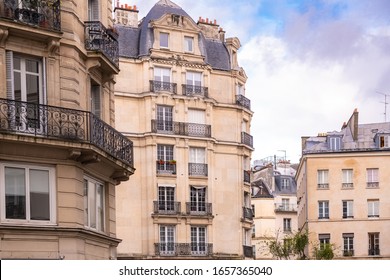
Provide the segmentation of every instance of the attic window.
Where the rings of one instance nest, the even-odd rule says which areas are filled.
[[[340,136],[328,136],[328,148],[333,151],[339,151],[341,148],[342,140],[341,142],[342,137]]]
[[[169,34],[167,33],[161,32],[160,35],[160,48],[169,48]]]
[[[389,139],[390,135],[388,134],[382,134],[377,136],[378,141],[377,142],[378,148],[388,148],[389,146]]]

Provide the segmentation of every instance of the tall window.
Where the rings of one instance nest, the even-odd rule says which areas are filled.
[[[282,190],[289,190],[290,188],[290,180],[287,178],[282,178],[281,181],[281,186]]]
[[[369,249],[368,255],[380,255],[380,248],[379,237],[379,233],[368,233]]]
[[[345,188],[352,188],[353,186],[353,169],[343,169],[342,172],[342,187]]]
[[[173,107],[169,106],[165,106],[159,105],[158,104],[156,113],[157,123],[157,132],[162,131],[166,133],[167,132],[172,132],[173,130]]]
[[[105,222],[104,191],[104,187],[102,183],[96,180],[89,177],[84,177],[84,215],[85,225],[90,228],[100,231],[105,231]]]
[[[172,84],[171,83],[171,69],[168,68],[156,67],[154,69],[154,91],[165,91],[174,92],[174,89]]]
[[[99,11],[99,0],[88,0],[88,17],[89,21],[98,21],[100,20]]]
[[[163,211],[164,212],[177,212],[175,208],[175,187],[167,186],[159,186],[158,189],[158,208],[159,212]]]
[[[96,116],[99,118],[101,118],[101,90],[100,85],[99,85],[95,83],[91,83],[91,112]]]
[[[329,187],[328,175],[329,171],[327,170],[318,170],[317,172],[317,176],[318,188],[321,189],[328,189]]]
[[[169,33],[160,32],[159,39],[160,37],[160,48],[169,48]]]
[[[372,199],[374,200],[369,200],[367,201],[368,207],[368,217],[379,217],[379,199]]]
[[[339,151],[341,149],[341,145],[342,141],[341,142],[341,137],[330,137],[328,138],[329,144],[329,149],[333,151]]]
[[[354,217],[353,212],[353,200],[344,200],[343,202],[342,200],[343,212],[343,218],[352,218]]]
[[[239,95],[243,95],[244,97],[245,93],[245,90],[243,85],[241,84],[237,84],[236,89],[236,94]]]
[[[282,198],[282,203],[281,208],[282,208],[281,210],[285,211],[289,211],[290,205],[290,199],[288,198]]]
[[[0,185],[3,186],[0,191],[1,195],[1,220],[8,222],[15,221],[33,223],[53,223],[55,220],[55,181],[54,168],[38,166],[9,164],[0,164]]]
[[[194,254],[205,254],[207,253],[206,240],[207,236],[206,235],[207,232],[206,227],[202,226],[191,226],[191,253]]]
[[[160,253],[164,255],[174,255],[175,253],[175,226],[171,225],[160,225],[160,243],[159,250],[160,248]]]
[[[192,52],[190,53],[194,52],[193,46],[194,42],[194,38],[192,37],[185,36],[184,39],[184,51],[187,52]]]
[[[352,233],[343,233],[343,255],[346,256],[353,256],[354,254],[354,234]]]
[[[284,218],[283,221],[283,228],[284,232],[291,232],[291,218]]]
[[[176,169],[176,163],[173,162],[174,160],[173,152],[174,148],[172,145],[164,145],[158,144],[157,147],[157,172],[161,174],[162,173],[172,174],[175,173]]]
[[[367,171],[367,188],[378,188],[379,186],[379,176],[378,178],[379,169],[377,168],[368,168]]]
[[[207,176],[207,170],[208,172],[206,161],[206,155],[205,148],[191,147],[190,146],[189,153],[189,175],[192,175]]]
[[[329,219],[329,201],[319,201],[318,203],[319,215],[319,219]]]
[[[191,213],[195,213],[204,214],[206,211],[206,200],[207,202],[206,193],[206,187],[202,186],[191,186],[190,191],[190,209]]]
[[[319,234],[319,241],[320,249],[323,249],[327,247],[325,246],[329,246],[330,242],[330,234]]]
[[[196,92],[196,87],[200,87],[202,84],[202,73],[198,72],[196,72],[188,71],[186,74],[186,82],[187,86],[193,87],[194,92]],[[198,90],[200,90],[199,88]]]

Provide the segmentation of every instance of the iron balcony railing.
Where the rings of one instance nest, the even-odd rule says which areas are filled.
[[[164,82],[160,81],[150,80],[150,91],[153,92],[158,92],[165,91],[170,92],[176,94],[177,92],[177,85],[176,83]]]
[[[244,183],[250,183],[250,171],[246,170],[244,170],[243,173]]]
[[[173,215],[177,215],[181,214],[181,204],[180,202],[172,201],[167,201],[163,200],[161,201],[153,201],[154,210],[154,214]]]
[[[379,248],[375,248],[373,249],[369,249],[368,251],[368,255],[373,256],[379,256],[380,254],[380,250]]]
[[[68,141],[83,142],[92,144],[106,152],[113,157],[133,167],[133,143],[112,127],[91,113],[86,111],[77,110],[12,100],[0,98],[0,132],[4,133],[33,135],[37,137],[43,137],[57,139],[63,139]]]
[[[236,104],[247,109],[251,110],[251,103],[250,99],[247,98],[243,95],[239,94],[237,95],[236,96]]]
[[[245,132],[241,132],[241,143],[246,145],[252,148],[253,148],[253,136],[252,136],[249,134]]]
[[[213,243],[177,243],[169,242],[167,243],[155,243],[155,252],[156,256],[172,257],[177,256],[212,256],[213,252]]]
[[[184,84],[183,86],[182,84],[182,89],[183,95],[190,96],[200,96],[208,98],[208,87],[190,85]]]
[[[253,248],[252,246],[243,245],[243,249],[244,257],[248,258],[252,258],[254,257]]]
[[[169,134],[196,137],[204,137],[211,138],[211,125],[192,123],[177,122],[160,120],[152,120],[151,123],[152,132],[155,133]]]
[[[159,160],[156,162],[156,166],[157,174],[172,174],[172,175],[176,174],[176,162],[172,160],[173,161],[167,161]]]
[[[187,215],[200,216],[211,216],[212,214],[212,203],[200,202],[187,202],[186,205],[186,213]]]
[[[297,205],[295,204],[287,204],[279,203],[275,203],[275,212],[297,212]]]
[[[379,188],[379,182],[367,182],[367,188]]]
[[[243,218],[247,220],[253,220],[253,216],[254,216],[252,208],[247,207],[243,207]]]
[[[119,67],[119,49],[118,36],[112,29],[108,29],[99,21],[88,21],[84,22],[85,28],[85,47],[87,51],[93,51],[100,52],[108,58],[111,62],[115,64],[116,67]]]
[[[0,17],[9,19],[18,22],[38,27],[56,31],[61,31],[61,18],[60,14],[61,6],[61,0],[39,0],[41,1],[33,0],[0,0]]]
[[[207,177],[208,175],[208,166],[207,164],[199,163],[189,163],[188,165],[189,175],[192,176],[203,176]]]
[[[354,250],[343,250],[343,256],[347,257],[352,256],[354,256]]]

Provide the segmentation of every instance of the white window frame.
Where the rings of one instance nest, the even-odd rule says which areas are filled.
[[[206,164],[206,149],[202,147],[190,147],[189,150],[189,158],[190,156],[189,162],[191,163]]]
[[[160,67],[154,67],[154,80],[159,82],[170,83],[171,81],[171,70],[170,68]]]
[[[317,185],[318,189],[329,189],[329,170],[327,169],[320,169],[322,170],[317,170]]]
[[[321,219],[329,219],[329,201],[318,201],[318,214],[319,212],[318,218]]]
[[[367,199],[367,204],[368,218],[376,218],[380,217],[379,208],[380,207],[380,203],[379,199],[369,199],[368,201]]]
[[[184,36],[184,51],[189,53],[193,53],[194,51],[194,38],[189,36]]]
[[[345,188],[352,188],[353,186],[353,169],[342,169],[342,187]]]
[[[105,192],[106,189],[104,183],[100,181],[89,176],[84,176],[84,224],[86,228],[94,230],[101,232],[105,232],[106,225]],[[93,196],[95,197],[95,202],[93,206]],[[101,193],[99,195],[99,188],[101,189]],[[100,205],[103,209],[98,209]],[[86,183],[88,184],[88,188],[86,188]],[[93,185],[93,189],[89,188]]]
[[[342,203],[343,214],[342,215],[343,219],[352,218],[354,218],[353,209],[353,200],[343,200]]]
[[[367,188],[378,188],[379,186],[379,169],[377,168],[368,168],[366,169],[367,181]]]
[[[283,221],[283,231],[286,232],[290,232],[292,231],[291,224],[291,218],[284,218]]]
[[[199,186],[191,185],[190,188],[190,212],[193,213],[205,213],[207,210],[206,203],[207,205],[207,187],[205,186]]]
[[[100,0],[88,0],[88,20],[91,21],[100,21]]]
[[[159,35],[159,45],[161,49],[169,49],[169,44],[170,39],[169,41],[170,37],[169,39],[170,35],[168,32],[160,32]]]
[[[176,250],[175,246],[176,240],[176,226],[174,225],[160,225],[159,228],[159,232],[160,254],[163,255],[174,255]]]
[[[339,151],[341,148],[341,137],[333,136],[329,136],[329,149],[333,151]]]
[[[174,185],[158,185],[158,210],[167,213],[173,213],[177,210],[175,206],[176,202],[176,189]]]
[[[191,231],[190,229],[191,237],[191,254],[194,255],[203,255],[207,253],[207,227],[205,226],[191,226]]]
[[[0,210],[1,214],[1,223],[9,223],[43,225],[54,225],[56,222],[56,177],[55,168],[46,166],[36,165],[23,164],[11,163],[0,163],[0,186],[5,186],[0,188],[1,202],[1,206]],[[6,201],[5,178],[5,168],[10,168],[25,169],[25,195],[26,219],[12,219],[6,217]],[[49,220],[31,220],[30,200],[30,196],[26,194],[30,194],[30,170],[48,171],[49,197]]]

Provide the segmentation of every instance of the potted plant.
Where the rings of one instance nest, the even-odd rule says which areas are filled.
[[[170,159],[169,164],[174,165],[176,164],[176,160],[171,160]]]

